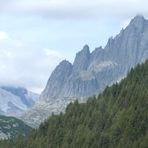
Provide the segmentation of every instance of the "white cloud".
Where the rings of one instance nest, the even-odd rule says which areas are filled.
[[[21,14],[19,13],[28,14],[33,14],[51,17],[54,18],[79,18],[95,17],[99,17],[103,15],[112,15],[120,17],[124,17],[136,15],[138,13],[140,13],[148,15],[148,8],[147,10],[148,1],[146,0],[95,0],[47,0],[13,0],[10,2],[0,4],[2,8],[1,11],[7,12]]]
[[[46,49],[37,49],[25,46],[21,42],[21,46],[18,46],[18,42],[13,41],[13,39],[9,39],[4,42],[6,43],[0,42],[0,70],[1,68],[0,77],[0,85],[24,86],[25,87],[31,90],[40,92],[45,86],[50,74],[55,67],[62,59],[61,55],[59,52],[52,50]]]
[[[1,21],[1,28],[6,28],[6,30],[10,31],[11,35],[3,30],[0,31],[0,70],[1,68],[0,77],[0,84],[7,85],[7,84],[14,85],[21,85],[33,90],[40,90],[44,88],[50,74],[57,64],[62,60],[64,56],[53,48],[64,49],[60,51],[65,51],[65,47],[70,54],[74,56],[77,48],[86,43],[90,40],[96,40],[97,43],[104,39],[102,36],[106,33],[103,32],[109,32],[107,35],[112,35],[109,30],[113,28],[112,26],[108,24],[102,29],[106,25],[92,25],[90,20],[85,22],[77,21],[76,19],[86,19],[101,17],[106,19],[110,18],[108,22],[114,17],[117,18],[121,18],[122,22],[121,26],[125,27],[128,23],[130,18],[139,13],[144,14],[145,17],[148,17],[148,8],[147,10],[148,0],[81,0],[10,0],[4,0],[0,2],[0,13],[4,15],[5,20],[10,19],[5,25],[5,21]],[[48,23],[50,22],[43,21],[45,16],[47,20],[56,19],[74,19],[73,21],[68,21],[69,23],[67,25],[63,23],[63,25],[59,24],[59,22],[54,20],[54,25]],[[49,40],[49,43],[45,44],[40,42],[40,38],[36,37],[37,34],[42,35],[43,40]],[[34,20],[31,18],[38,18],[38,16],[43,17],[38,21],[34,23]],[[46,28],[45,32],[43,31],[45,24],[49,25],[50,29]],[[28,43],[27,45],[20,41],[20,38],[24,39],[23,41]],[[30,25],[30,20],[32,20],[33,25]],[[100,23],[101,24],[102,19],[99,19]],[[36,47],[32,45],[36,43]],[[15,31],[20,32],[15,34]],[[53,47],[48,47],[49,44]],[[46,35],[49,33],[50,37]],[[18,17],[19,14],[22,17]],[[97,30],[97,27],[101,29]],[[31,32],[31,29],[35,31]],[[26,32],[26,34],[21,32]],[[13,34],[14,38],[11,36]],[[29,40],[31,42],[26,42]],[[41,48],[36,48],[38,46]],[[80,23],[76,23],[76,21]],[[105,28],[109,28],[108,30]]]
[[[51,56],[61,58],[63,57],[61,53],[57,51],[45,48],[44,50],[46,55],[49,56]]]
[[[126,28],[129,24],[131,20],[129,19],[127,19],[123,21],[122,26],[124,28]]]
[[[35,90],[43,89],[45,86],[50,74],[55,67],[61,60],[60,58],[55,57],[44,54],[44,50],[41,49],[33,50],[30,49],[30,51],[26,49],[10,49],[12,50],[7,50],[7,52],[2,52],[5,54],[1,54],[0,59],[0,66],[1,70],[0,77],[0,84],[3,85],[12,85],[23,86],[34,91]],[[1,52],[5,50],[1,49],[0,48]]]
[[[2,31],[0,31],[0,41],[3,40],[9,39],[8,34],[6,32]]]

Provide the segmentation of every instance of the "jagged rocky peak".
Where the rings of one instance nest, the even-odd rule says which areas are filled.
[[[90,50],[89,52],[89,47],[86,43],[86,45],[84,45],[83,50],[82,48],[81,52],[88,52],[89,54]]]
[[[61,77],[62,75],[66,75],[70,75],[72,71],[72,65],[69,61],[65,60],[63,60],[63,61],[59,63],[59,64],[55,69],[51,75],[51,77]],[[61,75],[59,74],[63,74]]]
[[[105,48],[107,49],[111,49],[113,44],[114,38],[112,37],[111,36],[108,40],[107,44]]]
[[[66,60],[61,61],[59,64],[59,66],[72,66],[72,64],[70,62],[65,59]]]
[[[134,17],[131,21],[129,26],[132,25],[133,27],[133,25],[137,28],[142,29],[146,22],[147,22],[145,18],[141,15],[138,15]]]
[[[67,79],[70,75],[72,72],[72,65],[69,61],[65,60],[63,60],[56,68],[51,75],[49,79],[45,89],[41,95],[40,99],[41,98],[45,98],[45,99],[49,97],[57,97],[57,95],[59,95],[61,91],[61,89],[65,83]]]
[[[144,22],[145,21],[147,20],[142,16],[144,15],[136,15],[131,21],[131,23],[139,24]]]
[[[86,70],[89,64],[90,54],[91,56],[90,52],[89,47],[88,45],[85,45],[81,51],[76,54],[76,57],[74,61],[73,68],[73,72],[77,72],[82,70]]]
[[[76,54],[76,56],[74,64],[75,64],[76,61],[83,57],[84,58],[85,56],[88,57],[90,56],[90,52],[89,47],[88,45],[84,45],[83,49]],[[85,59],[83,59],[83,60],[84,60]]]
[[[136,15],[131,21],[128,26],[124,29],[117,35],[113,38],[114,37],[109,38],[108,42],[105,48],[105,50],[107,50],[109,51],[107,55],[110,59],[123,64],[125,63],[125,59],[131,65],[133,65],[142,59],[143,54],[145,54],[145,49],[147,49],[148,43],[147,45],[148,37],[148,22],[143,16],[139,15]],[[112,54],[108,54],[111,52],[112,52]]]
[[[103,50],[102,46],[96,48],[94,49],[96,50],[92,51],[91,55],[94,54],[95,54]]]
[[[71,73],[72,68],[72,64],[68,61],[67,60],[63,60],[63,61],[59,63],[59,64],[55,69],[51,75],[51,77],[55,77],[55,73],[56,75],[58,71],[59,74],[59,71],[62,75],[63,74],[66,72],[67,73]],[[58,76],[58,75],[57,74],[57,76]]]
[[[46,88],[42,94],[42,100],[46,100],[43,108],[44,110],[46,105],[46,113],[56,112],[57,113],[64,110],[66,106],[70,101],[74,101],[76,98],[83,101],[89,96],[100,93],[107,85],[110,85],[115,82],[119,82],[123,77],[125,77],[128,72],[131,68],[136,66],[136,64],[144,62],[148,57],[148,20],[145,20],[143,16],[138,16],[132,19],[129,25],[113,38],[113,37],[109,38],[107,45],[103,49],[99,48],[95,49],[92,53],[90,53],[89,46],[85,45],[81,51],[77,53],[73,65],[67,61],[62,61],[52,74],[47,84]],[[26,119],[31,117],[31,119],[38,120],[34,118],[34,111],[38,116],[38,110],[40,110],[40,103],[38,103],[33,111]],[[45,112],[41,111],[43,113]]]
[[[90,62],[103,60],[104,57],[102,55],[104,54],[104,50],[103,50],[102,46],[96,48],[95,49],[91,54]]]

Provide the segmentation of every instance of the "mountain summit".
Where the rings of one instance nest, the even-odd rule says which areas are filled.
[[[141,15],[139,15],[135,16],[131,21],[131,24],[135,25],[136,27],[140,27],[144,25],[146,23],[146,19]]]
[[[66,61],[59,64],[53,72],[48,81],[47,85],[45,89],[41,95],[39,101],[35,105],[31,111],[27,114],[23,118],[31,123],[32,122],[38,123],[44,119],[48,116],[53,112],[58,113],[65,110],[66,105],[70,102],[78,99],[81,101],[86,101],[86,98],[93,95],[96,95],[102,91],[106,86],[118,81],[125,77],[130,69],[140,63],[143,63],[148,57],[148,21],[143,16],[137,15],[129,24],[126,28],[121,30],[119,34],[114,38],[109,38],[108,42],[104,49],[101,47],[97,48],[91,53],[90,53],[88,45],[85,45],[81,51],[77,53],[73,64]]]

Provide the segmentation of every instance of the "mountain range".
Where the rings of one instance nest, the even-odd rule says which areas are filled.
[[[32,130],[28,136],[24,138],[19,136],[16,140],[12,140],[0,141],[0,147],[5,148],[147,148],[148,146],[148,59],[144,64],[138,65],[128,73],[127,77],[120,82],[106,87],[104,91],[97,96],[89,97],[86,103],[79,103],[77,99],[75,102],[69,104],[66,108],[65,113],[61,113],[57,115],[52,114],[46,121],[40,124],[39,128]]]
[[[38,94],[36,94],[27,90],[27,89],[20,87],[1,86],[0,89],[0,114],[3,115],[8,116],[12,116],[17,117],[21,115],[35,104],[35,102],[38,98],[39,97]]]
[[[87,97],[98,94],[103,91],[105,87],[110,85],[121,80],[126,76],[130,69],[136,66],[137,64],[142,63],[148,58],[148,21],[142,15],[138,15],[134,17],[126,28],[121,30],[119,34],[114,37],[109,38],[107,44],[104,48],[100,47],[91,52],[88,45],[85,45],[81,51],[77,53],[73,64],[66,60],[62,61],[55,69],[52,73],[50,77],[44,90],[40,96],[39,99],[31,109],[21,117],[24,121],[33,126],[37,126],[50,115],[53,113],[57,114],[64,111],[67,105],[77,99],[81,102],[85,102]]]

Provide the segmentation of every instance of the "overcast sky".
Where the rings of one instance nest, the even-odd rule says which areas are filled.
[[[104,46],[110,36],[115,36],[121,29],[125,27],[134,16],[138,14],[143,14],[147,19],[148,15],[148,0],[0,0],[0,70],[0,85],[22,86],[39,93],[43,90],[52,71],[61,60],[66,59],[73,62],[75,53],[82,49],[85,44],[89,44],[91,52],[95,47]]]

